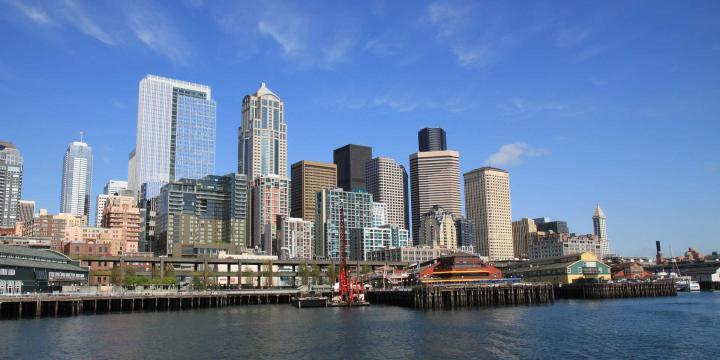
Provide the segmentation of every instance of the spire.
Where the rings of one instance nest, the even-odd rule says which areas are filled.
[[[80,131],[80,142],[83,142],[84,132],[85,131]]]
[[[593,213],[593,218],[606,218],[606,217],[603,211],[600,207],[599,204],[596,204],[596,208],[594,214]]]
[[[261,82],[261,85],[259,89],[257,90],[255,95],[259,97],[265,95],[269,94],[274,96],[276,97],[278,96],[274,93],[268,88],[267,87],[265,82]]]

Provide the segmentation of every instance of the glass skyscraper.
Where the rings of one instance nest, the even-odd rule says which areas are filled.
[[[0,140],[0,227],[13,227],[19,219],[19,212],[18,208],[21,195],[23,171],[23,159],[18,149],[11,143]]]
[[[153,75],[148,75],[140,81],[139,92],[136,147],[130,154],[128,168],[129,180],[129,188],[134,191],[140,191],[142,184],[146,184],[147,198],[158,196],[161,187],[168,182],[184,178],[197,179],[213,174],[215,170],[216,104],[211,97],[211,90],[209,86],[161,77]]]
[[[84,223],[88,224],[89,219],[93,164],[93,157],[92,148],[86,143],[82,141],[75,141],[69,144],[64,156],[64,164],[61,191],[61,199],[60,212],[67,213],[83,218]]]

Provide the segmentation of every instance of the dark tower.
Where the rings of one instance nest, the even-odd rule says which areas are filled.
[[[446,135],[445,131],[441,128],[422,128],[418,133],[419,152],[436,151],[442,151],[447,150]]]
[[[372,148],[367,146],[349,144],[340,148],[334,150],[333,157],[333,161],[337,168],[337,186],[342,188],[346,191],[352,191],[358,189],[366,190],[365,175],[365,168],[367,161],[372,160]]]

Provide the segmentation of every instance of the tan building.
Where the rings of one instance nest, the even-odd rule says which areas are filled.
[[[481,256],[486,256],[491,260],[505,260],[514,258],[511,212],[509,175],[508,171],[490,167],[483,167],[464,174],[467,218],[475,222],[476,234],[478,245],[476,249]]]
[[[412,235],[417,244],[419,240],[419,231],[422,215],[428,212],[436,205],[441,207],[446,211],[458,217],[462,215],[461,210],[460,171],[459,155],[457,151],[447,150],[443,151],[436,151],[420,152],[410,155],[412,219]]]
[[[452,214],[447,212],[442,208],[438,206],[434,206],[431,210],[422,216],[420,230],[420,246],[425,246],[434,248],[457,249],[457,233],[455,223],[455,218]]]
[[[515,258],[524,259],[529,257],[528,253],[530,245],[535,237],[537,236],[537,225],[533,219],[523,218],[520,220],[512,222],[512,229],[514,253]]]
[[[373,201],[385,204],[387,208],[387,223],[393,226],[405,229],[405,201],[404,197],[405,185],[404,181],[406,173],[404,167],[391,158],[383,157],[377,157],[367,162],[366,161],[365,175],[367,191],[373,195]]]
[[[303,160],[296,163],[291,166],[291,209],[290,216],[294,218],[301,218],[306,221],[315,222],[316,199],[317,192],[329,188],[335,188],[337,183],[337,166],[332,163],[326,163]]]
[[[121,253],[133,253],[138,251],[138,244],[140,232],[140,211],[137,205],[137,202],[134,197],[115,195],[109,195],[106,201],[105,208],[103,215],[103,227],[114,230],[109,235],[119,238],[112,240],[114,254]]]
[[[84,219],[81,217],[77,217],[71,214],[64,213],[56,214],[47,214],[46,209],[41,209],[39,215],[27,222],[23,222],[22,236],[27,237],[43,237],[51,239],[51,245],[52,249],[61,252],[63,251],[63,243],[65,240],[65,228],[69,226],[84,226]]]

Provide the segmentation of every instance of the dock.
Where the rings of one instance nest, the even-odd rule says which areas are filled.
[[[575,284],[556,285],[554,288],[555,297],[567,299],[609,299],[666,296],[677,296],[677,291],[673,283],[668,281],[659,282],[617,283]]]

